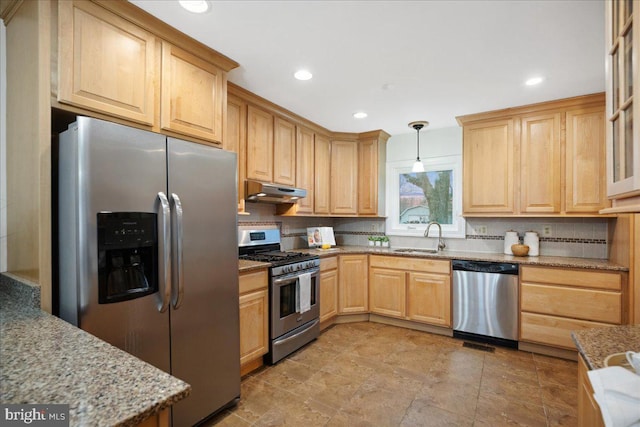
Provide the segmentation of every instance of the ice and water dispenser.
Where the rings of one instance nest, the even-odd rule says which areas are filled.
[[[129,300],[158,292],[158,264],[157,217],[155,213],[132,212],[102,212],[97,214],[98,240],[98,269],[99,303],[104,304]]]

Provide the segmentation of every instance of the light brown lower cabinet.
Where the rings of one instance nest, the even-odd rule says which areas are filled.
[[[369,312],[368,295],[368,255],[364,254],[351,254],[349,255],[340,255],[338,260],[339,264],[339,275],[338,279],[339,287],[339,297],[338,314],[359,314]]]
[[[571,338],[571,331],[624,324],[626,320],[626,314],[623,308],[623,297],[626,286],[626,274],[619,272],[523,266],[520,271],[520,309],[520,341],[529,342],[575,350],[575,345]]]
[[[370,312],[381,315],[416,321],[447,327],[451,327],[451,286],[450,261],[387,256],[371,255],[369,262],[369,298]]]
[[[146,419],[138,424],[136,425],[139,427],[168,427],[170,424],[170,409],[166,408],[157,414]]]
[[[239,280],[240,336],[240,353],[241,373],[245,374],[262,365],[262,356],[268,352],[268,326],[269,322],[268,315],[269,311],[268,286],[268,278],[267,269],[240,274]]]
[[[586,363],[580,355],[578,362],[578,425],[582,427],[603,427],[604,425],[603,419],[598,405],[593,396],[593,390],[587,374],[588,370]]]
[[[338,313],[338,260],[336,255],[332,257],[324,258],[320,260],[320,320],[321,324],[335,317]]]

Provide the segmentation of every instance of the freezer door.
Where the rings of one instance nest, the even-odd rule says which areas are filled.
[[[94,335],[168,372],[170,368],[169,337],[169,312],[159,313],[160,291],[127,301],[100,304],[98,288],[98,231],[97,217],[99,212],[136,212],[157,213],[159,209],[157,194],[166,191],[166,137],[116,124],[86,117],[78,117],[76,125],[60,135],[59,208],[60,295],[61,317]]]
[[[237,198],[236,154],[204,145],[168,138],[169,195],[171,204],[174,241],[173,250],[173,301],[171,309],[171,344],[172,374],[192,385],[192,395],[173,406],[173,426],[191,426],[233,401],[240,395],[239,316],[237,234]]]

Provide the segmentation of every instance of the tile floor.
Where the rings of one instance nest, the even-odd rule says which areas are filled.
[[[240,403],[234,408],[219,415],[209,425],[226,426],[378,426],[488,426],[517,425],[540,426],[577,426],[577,365],[573,362],[499,347],[492,353],[461,346],[464,341],[417,331],[369,322],[335,325],[321,334],[320,338],[274,366],[263,368],[243,378]]]

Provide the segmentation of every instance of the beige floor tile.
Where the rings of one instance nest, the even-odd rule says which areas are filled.
[[[412,402],[400,424],[403,427],[448,427],[446,426],[456,427],[473,426],[473,418],[465,417],[457,413],[444,410],[440,408],[429,405],[425,400],[417,399]]]
[[[559,409],[573,416],[577,416],[577,402],[578,398],[577,387],[566,387],[554,384],[542,386],[541,390],[543,403],[546,406]]]
[[[489,372],[483,373],[480,391],[481,396],[489,394],[498,396],[513,401],[520,401],[533,404],[542,407],[541,391],[538,385],[522,381],[517,377],[509,376],[505,375],[501,376],[497,376]]]
[[[464,384],[448,381],[428,383],[417,393],[416,398],[422,400],[425,405],[434,406],[448,411],[453,412],[465,417],[473,417],[475,413],[478,397],[478,386],[474,384]]]
[[[505,425],[540,426],[547,426],[545,411],[542,405],[536,405],[519,401],[509,400],[497,395],[490,393],[481,393],[478,401],[476,413],[476,421],[480,422],[474,425],[501,426]]]
[[[212,420],[209,425],[232,426],[301,426],[356,427],[431,426],[499,426],[503,425],[556,426],[575,426],[577,401],[577,366],[575,362],[497,347],[493,353],[462,347],[463,340],[381,324],[363,322],[336,325],[323,332],[318,339],[274,366],[266,366],[242,379],[240,404]]]
[[[573,363],[569,364],[538,364],[537,367],[538,376],[541,385],[551,385],[556,384],[568,387],[577,388],[578,384],[578,380],[577,363]]]
[[[547,416],[548,422],[549,427],[578,427],[578,421],[577,416],[574,412],[568,413],[564,409],[560,409],[552,407],[545,405],[545,411]]]

